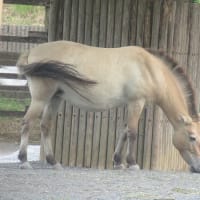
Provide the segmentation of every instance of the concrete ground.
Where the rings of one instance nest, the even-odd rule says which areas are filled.
[[[32,165],[34,169],[28,170],[21,170],[18,163],[8,163],[0,164],[0,200],[80,200],[149,200],[200,200],[200,174],[195,174],[179,172],[167,172],[145,171],[115,170],[81,169],[83,168],[64,168],[64,170],[58,171],[52,169],[48,166],[35,161]]]

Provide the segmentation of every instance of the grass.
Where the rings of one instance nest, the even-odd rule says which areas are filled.
[[[26,106],[30,104],[30,99],[26,98],[28,99],[18,100],[9,98],[5,98],[3,97],[1,98],[0,99],[0,110],[11,111],[24,111]]]
[[[18,5],[12,4],[3,4],[3,13],[2,22],[3,24],[14,25],[23,25],[42,26],[44,25],[45,13],[45,8],[41,6],[20,5]]]
[[[195,3],[199,3],[200,5],[200,0],[194,0],[191,2]]]

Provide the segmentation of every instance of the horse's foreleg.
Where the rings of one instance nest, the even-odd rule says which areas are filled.
[[[48,163],[53,166],[57,169],[61,168],[61,166],[55,159],[53,153],[51,139],[50,135],[50,131],[52,123],[52,119],[53,115],[56,115],[58,107],[61,101],[62,100],[58,97],[53,97],[50,102],[45,108],[43,114],[41,122],[41,130],[42,140],[44,147],[44,152],[46,157],[47,163]]]
[[[127,153],[126,160],[128,169],[129,168],[135,169],[139,169],[139,167],[136,163],[136,161],[134,153],[134,144],[137,137],[138,129],[138,124],[140,116],[144,106],[145,101],[144,100],[140,100],[140,101],[135,102],[129,105],[128,108],[128,125],[127,140],[128,144],[127,145]]]
[[[123,148],[125,142],[127,138],[127,130],[128,130],[127,126],[126,126],[119,138],[114,154],[113,161],[114,159],[114,167],[115,169],[122,168],[124,167],[121,165],[122,159],[122,155],[121,155]]]
[[[138,169],[139,169],[139,167],[136,163],[136,161],[134,153],[134,144],[137,137],[137,128],[135,127],[136,128],[132,128],[128,130],[127,135],[127,154],[126,156],[127,168]]]
[[[33,124],[34,120],[39,117],[43,109],[45,103],[32,100],[31,104],[24,118],[22,123],[21,136],[21,141],[20,146],[19,153],[18,157],[22,164],[20,167],[23,168],[31,168],[30,164],[27,161],[27,149],[29,138],[29,133]]]

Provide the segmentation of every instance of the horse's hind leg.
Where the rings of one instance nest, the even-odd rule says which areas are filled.
[[[134,144],[136,137],[136,136],[138,129],[138,124],[139,118],[143,108],[145,101],[143,100],[139,100],[141,101],[138,101],[128,105],[128,126],[126,126],[118,141],[117,146],[115,150],[114,157],[114,168],[122,168],[123,166],[121,165],[122,159],[122,155],[121,155],[123,147],[127,139],[128,144],[127,147],[127,158],[126,156],[127,167],[133,166],[131,167],[134,168],[138,168],[134,156]]]
[[[39,101],[32,99],[31,103],[27,112],[25,116],[24,117],[22,124],[21,135],[21,141],[20,146],[19,153],[18,157],[21,162],[22,163],[21,168],[31,168],[30,164],[27,161],[27,148],[29,137],[29,133],[33,124],[33,123],[40,115],[43,110],[44,106],[44,102],[43,101]]]
[[[61,98],[55,95],[50,101],[46,107],[45,108],[42,117],[41,124],[42,142],[44,146],[44,151],[46,158],[47,162],[53,166],[57,169],[61,168],[61,166],[55,159],[53,153],[52,147],[51,138],[49,133],[51,128],[53,115],[55,115],[57,114],[57,110],[59,105],[61,101]]]

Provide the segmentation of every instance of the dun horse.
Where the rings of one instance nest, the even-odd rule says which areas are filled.
[[[17,65],[21,74],[25,75],[27,79],[31,95],[31,104],[23,120],[21,135],[21,142],[19,154],[19,158],[22,163],[22,167],[31,167],[27,160],[27,148],[29,132],[35,119],[41,116],[41,131],[47,162],[56,167],[61,166],[56,161],[53,155],[49,130],[51,123],[52,116],[56,114],[57,109],[60,102],[63,98],[79,106],[93,111],[105,109],[125,103],[128,104],[128,119],[127,126],[121,136],[114,154],[114,163],[116,167],[121,165],[121,153],[125,140],[128,141],[126,162],[128,167],[137,167],[133,153],[133,147],[138,124],[139,117],[146,101],[150,101],[161,107],[174,127],[173,143],[180,153],[183,158],[190,166],[193,172],[200,172],[200,124],[195,101],[195,94],[188,80],[181,67],[175,62],[167,56],[156,51],[146,50],[140,47],[133,46],[118,48],[102,48],[92,47],[76,43],[64,41],[59,41],[42,44],[26,53],[22,54],[18,61]]]

